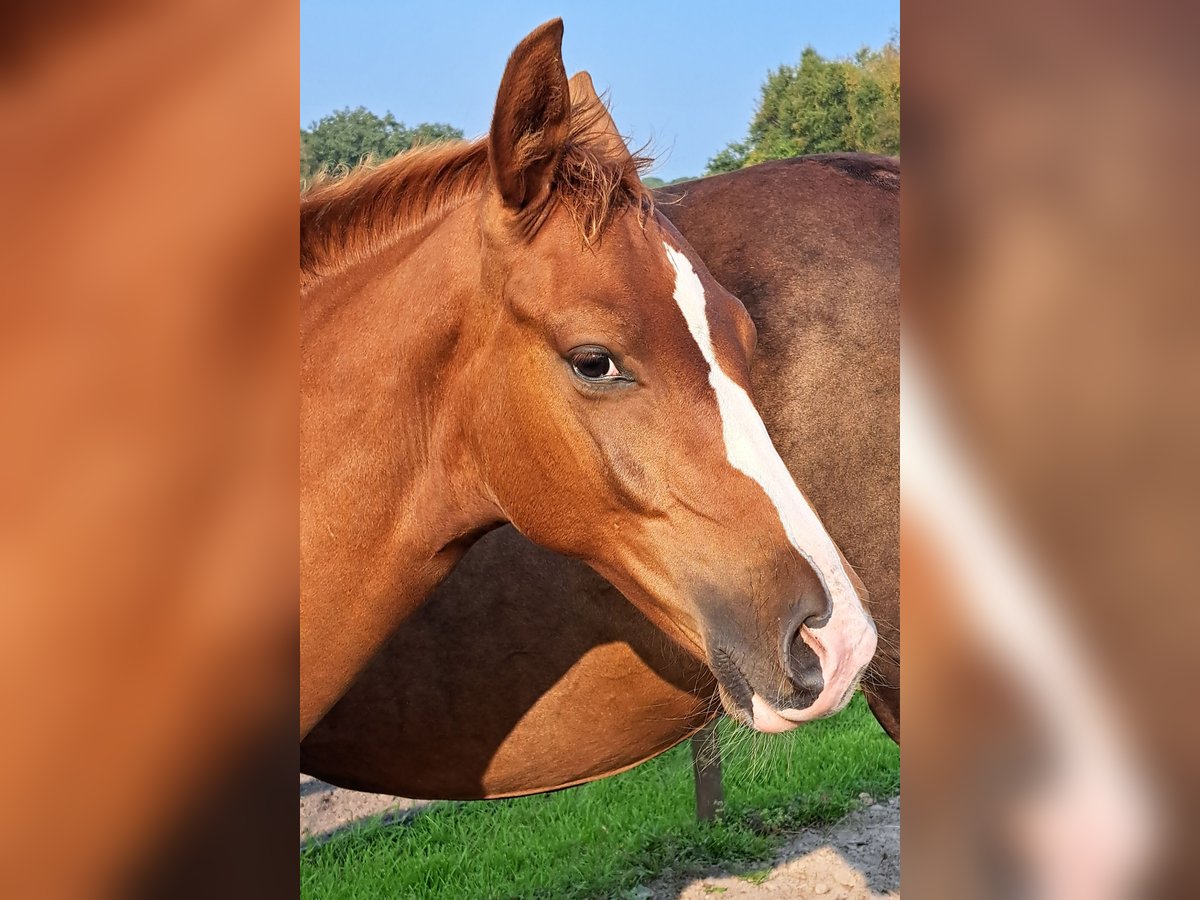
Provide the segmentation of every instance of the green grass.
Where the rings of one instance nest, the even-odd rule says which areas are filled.
[[[763,860],[792,832],[812,823],[833,821],[856,807],[860,791],[884,798],[899,788],[899,751],[875,722],[860,695],[843,714],[781,736],[762,736],[723,721],[721,733],[726,804],[723,816],[714,824],[695,821],[690,752],[687,743],[623,775],[553,794],[498,801],[435,804],[406,824],[368,824],[301,852],[301,896],[307,900],[389,898],[620,897],[669,870],[679,874],[711,864],[746,864]]]

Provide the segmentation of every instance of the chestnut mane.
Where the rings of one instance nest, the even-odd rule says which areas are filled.
[[[476,140],[436,144],[407,151],[375,167],[367,162],[338,179],[322,172],[300,197],[301,280],[303,289],[376,253],[395,240],[450,212],[481,193],[490,178],[487,137]],[[590,97],[573,104],[570,130],[555,173],[550,202],[565,205],[580,228],[583,239],[589,243],[598,238],[617,212],[634,207],[644,216],[653,208],[652,194],[641,182],[640,173],[652,163],[652,157],[616,148],[607,133],[597,127],[607,114],[605,108]]]

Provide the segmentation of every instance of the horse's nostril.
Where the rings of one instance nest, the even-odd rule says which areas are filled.
[[[832,608],[824,592],[819,590],[805,590],[801,595],[798,602],[792,607],[790,623],[784,637],[783,645],[785,654],[790,653],[790,647],[797,642],[803,643],[800,633],[804,625],[815,631],[827,623]]]
[[[790,639],[786,645],[785,670],[798,691],[810,693],[814,699],[820,693],[824,686],[820,660],[816,653],[803,639],[799,624],[791,634]]]

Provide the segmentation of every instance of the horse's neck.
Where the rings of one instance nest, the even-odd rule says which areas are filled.
[[[464,214],[359,266],[306,299],[302,370],[302,617],[301,640],[302,722],[314,723],[340,695],[393,628],[442,580],[489,517],[486,501],[473,495],[457,414],[470,415],[456,399],[458,349],[471,324],[467,310],[478,288],[478,241],[472,239],[472,221]]]

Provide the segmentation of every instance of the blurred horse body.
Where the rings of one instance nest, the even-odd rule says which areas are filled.
[[[718,713],[717,684],[705,662],[670,639],[609,584],[583,564],[535,546],[509,526],[483,537],[423,606],[402,624],[352,687],[301,744],[302,770],[342,786],[411,797],[472,799],[537,793],[589,781],[630,768],[676,744]],[[757,325],[758,344],[751,371],[754,394],[775,446],[863,583],[879,636],[878,651],[862,683],[872,710],[890,735],[899,737],[899,161],[853,153],[772,162],[658,191],[656,201],[724,287],[742,300]]]

